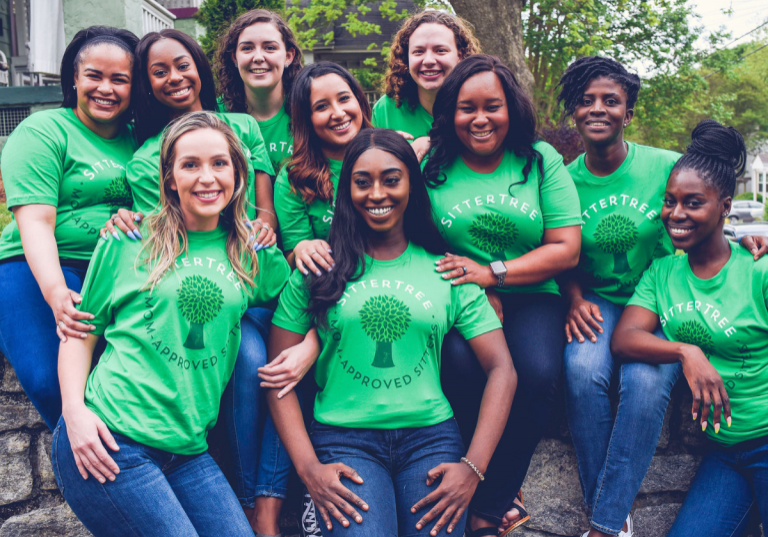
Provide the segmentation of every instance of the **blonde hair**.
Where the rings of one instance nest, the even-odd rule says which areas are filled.
[[[434,10],[426,10],[415,14],[405,20],[393,39],[389,54],[388,68],[386,73],[384,93],[395,101],[398,109],[406,100],[411,109],[415,109],[419,102],[418,97],[418,86],[411,76],[409,70],[409,41],[411,36],[417,28],[424,24],[433,23],[440,24],[447,27],[453,32],[460,61],[471,55],[481,53],[480,43],[474,35],[470,24],[463,19],[452,14]]]
[[[183,253],[189,254],[187,229],[184,224],[179,196],[171,187],[176,156],[176,143],[185,134],[202,129],[210,129],[221,133],[227,142],[235,174],[235,187],[232,197],[220,217],[220,223],[227,231],[226,251],[230,263],[241,284],[246,287],[255,285],[254,279],[258,272],[257,256],[249,244],[250,231],[246,225],[247,182],[248,176],[246,161],[242,151],[240,141],[229,126],[214,114],[205,111],[187,113],[172,121],[163,132],[160,161],[160,211],[145,220],[149,234],[139,255],[146,251],[146,257],[141,263],[147,266],[149,276],[143,290],[152,290],[162,279],[168,271],[174,269],[176,259]]]

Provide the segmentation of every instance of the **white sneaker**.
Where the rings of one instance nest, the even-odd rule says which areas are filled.
[[[619,532],[618,537],[633,537],[634,534],[632,516],[631,518],[631,513],[627,515],[626,523],[627,527],[627,531],[623,531],[623,530]]]
[[[626,523],[627,527],[627,531],[620,531],[617,537],[634,537],[633,523],[631,513],[627,516]],[[584,532],[581,537],[587,537],[589,533],[589,529],[588,531]]]

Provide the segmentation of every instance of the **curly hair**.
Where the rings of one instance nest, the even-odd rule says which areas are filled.
[[[409,71],[409,41],[411,36],[417,28],[423,24],[434,23],[443,25],[453,31],[459,58],[463,60],[469,56],[481,52],[480,43],[474,35],[468,22],[454,15],[434,10],[427,10],[413,15],[405,21],[394,37],[390,50],[385,82],[385,94],[395,100],[396,106],[400,107],[406,100],[413,111],[418,104],[418,88]]]
[[[263,9],[256,9],[244,13],[234,21],[225,34],[220,37],[216,53],[214,67],[218,77],[218,89],[227,110],[231,112],[247,113],[246,90],[238,67],[235,61],[234,56],[241,33],[247,28],[258,23],[270,23],[280,32],[286,51],[294,49],[294,59],[284,70],[282,77],[284,95],[288,97],[295,78],[302,67],[302,51],[294,34],[279,14]],[[286,106],[289,104],[286,98]]]
[[[518,156],[526,159],[526,163],[522,171],[523,180],[509,185],[510,195],[512,186],[526,183],[529,175],[535,165],[542,182],[544,178],[543,159],[541,153],[534,148],[534,143],[538,140],[536,111],[532,101],[509,68],[497,57],[484,54],[477,54],[459,63],[446,79],[439,91],[433,108],[434,122],[429,134],[432,146],[423,173],[426,184],[433,188],[446,182],[447,178],[443,169],[452,163],[461,153],[463,146],[456,132],[455,115],[459,93],[465,82],[471,77],[484,72],[492,72],[498,77],[505,95],[509,117],[509,129],[503,143],[505,148]]]
[[[620,85],[627,95],[627,109],[633,109],[636,103],[641,85],[641,81],[638,75],[629,72],[622,64],[615,60],[599,56],[581,57],[569,65],[558,84],[561,90],[558,96],[558,104],[563,101],[564,105],[563,118],[571,116],[581,102],[584,91],[591,80],[601,77],[606,77]]]
[[[303,69],[297,77],[290,96],[291,120],[294,142],[294,154],[288,165],[288,176],[292,189],[299,194],[308,205],[316,199],[332,202],[334,195],[333,184],[331,180],[329,162],[322,152],[321,143],[313,127],[311,120],[312,113],[311,104],[311,86],[314,79],[330,74],[336,74],[346,82],[360,106],[362,118],[361,130],[372,127],[371,120],[371,107],[359,83],[350,72],[337,64],[325,60],[310,65]]]

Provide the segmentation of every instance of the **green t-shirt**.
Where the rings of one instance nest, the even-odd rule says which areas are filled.
[[[681,155],[677,153],[627,142],[628,152],[626,159],[614,173],[604,177],[594,176],[586,167],[584,153],[567,166],[576,186],[582,211],[582,234],[581,255],[577,272],[579,280],[584,290],[588,290],[617,305],[624,306],[632,294],[643,273],[654,259],[674,253],[674,249],[660,217],[667,180],[675,163]]]
[[[580,212],[575,188],[559,154],[552,146],[544,142],[537,142],[533,145],[543,156],[544,178],[543,182],[534,163],[525,183],[512,185],[523,180],[522,172],[526,159],[507,151],[497,169],[490,174],[474,173],[459,156],[443,170],[448,180],[443,184],[428,190],[433,206],[433,213],[439,229],[456,254],[468,257],[482,265],[488,265],[491,261],[516,259],[540,246],[545,229],[573,226],[581,223]],[[504,292],[527,293],[545,292],[558,294],[558,285],[551,279],[538,284],[517,287],[507,286],[499,290]]]
[[[159,181],[160,154],[163,131],[145,141],[128,164],[127,171],[127,178],[132,190],[134,203],[133,209],[146,215],[154,212],[160,202]],[[254,171],[262,171],[270,175],[274,174],[258,124],[250,115],[235,113],[216,113],[216,115],[229,125],[240,140],[248,165],[248,191],[247,196],[248,204],[247,211],[248,217],[252,219],[256,216]]]
[[[292,186],[288,178],[288,167],[284,166],[278,175],[275,184],[275,208],[279,224],[283,249],[287,251],[293,250],[300,241],[305,240],[322,239],[327,241],[335,208],[335,196],[333,204],[327,201],[316,199],[308,205],[298,192],[292,192]],[[335,194],[343,161],[329,159],[330,172]]]
[[[441,279],[434,269],[434,262],[440,258],[411,243],[400,257],[390,261],[375,261],[366,256],[366,271],[359,279],[348,283],[341,299],[328,312],[328,328],[318,328],[322,351],[316,363],[316,378],[319,388],[314,409],[315,418],[322,423],[343,427],[389,429],[430,426],[452,417],[453,412],[442,391],[440,380],[440,351],[445,334],[454,326],[466,340],[502,327],[482,290],[474,284],[455,286]],[[295,270],[280,298],[273,320],[274,326],[305,335],[314,324],[306,310],[310,300],[305,277]]]
[[[433,121],[433,117],[425,110],[421,104],[417,104],[416,108],[412,111],[408,101],[403,101],[400,107],[397,107],[394,99],[384,94],[376,103],[373,108],[372,119],[373,125],[378,128],[384,128],[407,132],[416,138],[427,136],[432,127]]]
[[[54,232],[60,259],[89,260],[99,239],[99,230],[117,209],[131,207],[131,193],[126,178],[126,166],[131,159],[137,146],[130,129],[125,126],[114,139],[102,138],[86,127],[68,107],[35,112],[14,129],[3,148],[0,163],[8,208],[34,204],[50,205],[57,208],[56,221]],[[0,241],[0,259],[24,255],[18,226],[14,218],[4,229]]]
[[[104,335],[108,346],[88,379],[85,394],[86,405],[103,419],[110,429],[143,444],[177,454],[191,455],[205,451],[207,433],[216,424],[221,396],[232,373],[240,342],[240,320],[247,307],[273,307],[291,272],[277,247],[257,252],[259,271],[250,297],[238,281],[226,255],[226,230],[219,228],[209,232],[189,232],[189,253],[178,257],[175,270],[171,270],[153,291],[142,291],[148,275],[145,264],[136,261],[143,243],[128,241],[102,241],[96,249],[83,285],[81,310],[94,314],[95,335]]]
[[[705,280],[696,277],[690,267],[687,255],[669,256],[654,260],[650,268],[645,272],[628,304],[642,307],[659,315],[663,331],[668,340],[698,345],[721,376],[730,399],[733,420],[731,428],[725,426],[715,435],[711,412],[707,432],[712,440],[728,445],[768,435],[768,294],[768,260],[764,259],[755,262],[749,250],[731,243],[731,257],[715,277]]]
[[[278,113],[272,118],[265,121],[257,121],[263,137],[275,174],[279,173],[283,166],[291,159],[293,152],[293,139],[290,127],[290,118],[283,106]]]

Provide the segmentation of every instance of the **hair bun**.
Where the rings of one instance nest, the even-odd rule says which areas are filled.
[[[745,171],[747,156],[745,143],[741,134],[734,127],[726,127],[713,119],[706,119],[699,123],[692,132],[692,141],[686,150],[690,154],[697,154],[709,158],[723,161],[733,168],[737,177],[741,176]]]

